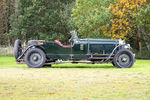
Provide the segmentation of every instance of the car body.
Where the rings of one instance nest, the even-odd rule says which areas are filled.
[[[15,51],[14,50],[16,61],[19,62],[25,62],[29,67],[38,68],[43,66],[46,64],[50,64],[48,65],[60,63],[65,63],[69,62],[74,63],[82,63],[80,62],[87,63],[93,63],[91,64],[98,63],[111,63],[115,66],[119,67],[120,68],[130,68],[133,64],[135,60],[134,55],[130,50],[130,45],[125,43],[123,40],[119,39],[113,39],[115,40],[107,39],[78,39],[77,35],[74,33],[69,41],[71,42],[71,45],[63,45],[60,41],[56,40],[52,41],[34,40],[30,40],[28,43],[28,47],[24,50],[22,50],[21,42],[20,40],[16,40],[14,47]]]

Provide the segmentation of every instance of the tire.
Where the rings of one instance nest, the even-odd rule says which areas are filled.
[[[14,44],[14,54],[16,61],[18,58],[22,53],[22,48],[21,41],[20,40],[16,40]]]
[[[118,51],[115,55],[113,59],[113,62],[116,67],[121,68],[131,68],[134,63],[135,59],[132,52],[130,50],[126,49],[122,49]]]
[[[40,49],[36,48],[32,48],[34,49],[31,49],[28,51],[27,52],[25,55],[25,61],[28,66],[29,67],[34,68],[38,68],[43,67],[46,61],[46,56],[44,52]]]

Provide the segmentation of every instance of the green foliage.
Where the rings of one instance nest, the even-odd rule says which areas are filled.
[[[144,3],[143,5],[139,6],[138,7],[139,10],[135,16],[134,14],[135,18],[135,22],[137,26],[138,24],[140,27],[141,35],[142,33],[141,40],[144,40],[144,42],[149,42],[149,46],[150,44],[150,38],[149,40],[150,36],[150,3]]]
[[[150,38],[149,40],[150,36],[150,3],[147,1],[140,5],[137,5],[137,9],[136,13],[131,12],[131,13],[134,17],[134,20],[131,21],[135,23],[133,24],[137,27],[133,28],[132,29],[132,33],[131,33],[127,36],[131,38],[127,39],[132,42],[130,43],[136,43],[135,45],[133,45],[134,50],[136,47],[138,51],[139,49],[140,51],[141,52],[136,51],[139,53],[137,53],[139,57],[140,58],[144,57],[148,57],[150,53]],[[140,46],[137,45],[137,41],[138,42],[141,42],[142,44],[140,49]],[[133,41],[130,40],[132,39]]]
[[[71,13],[71,10],[66,9],[72,4],[72,0],[32,0],[20,0],[19,4],[18,5],[18,15],[14,17],[12,17],[12,30],[11,32],[12,36],[16,36],[18,38],[26,40],[33,39],[37,39],[50,40],[57,39],[65,41],[69,38],[69,31],[71,30],[71,26],[68,24]]]
[[[140,10],[136,13],[138,14],[133,14],[134,17],[135,15],[136,20],[135,20],[137,25],[150,27],[150,23],[149,25],[150,21],[150,7],[148,3],[144,3],[143,5],[138,5],[138,8],[136,8]]]
[[[102,38],[101,36],[103,36],[102,31],[102,27],[100,26],[106,25],[109,21],[110,15],[110,11],[109,6],[112,2],[114,0],[77,0],[76,3],[76,8],[73,9],[73,13],[72,16],[74,16],[75,23],[78,29],[79,35],[82,37],[88,37],[97,38],[101,37]]]
[[[79,32],[80,37],[85,38],[89,37],[92,38],[104,38],[108,37],[113,39],[120,38],[125,39],[127,43],[131,44],[132,47],[138,51],[139,50],[144,50],[141,48],[146,48],[140,55],[145,55],[144,51],[150,52],[150,26],[150,6],[148,0],[76,0],[76,8],[73,9],[73,13],[72,15],[74,18],[75,24],[77,28],[78,34]],[[139,51],[137,53],[139,56]]]

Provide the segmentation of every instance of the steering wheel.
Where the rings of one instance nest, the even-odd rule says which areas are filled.
[[[70,40],[69,38],[69,42],[73,42],[77,40],[78,40],[77,32],[75,30],[71,32],[72,34]]]
[[[69,42],[72,42],[73,38],[73,36],[71,36],[71,39],[70,37]]]

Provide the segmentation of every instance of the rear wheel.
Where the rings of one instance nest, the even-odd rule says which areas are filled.
[[[14,54],[16,61],[21,54],[22,54],[22,50],[21,41],[20,40],[16,40],[14,44]]]
[[[46,60],[46,56],[44,52],[40,49],[36,48],[32,49],[31,49],[28,51],[27,52],[25,56],[25,61],[28,66],[32,68],[39,68],[44,66]]]
[[[134,63],[135,59],[132,52],[130,50],[126,49],[122,49],[118,51],[115,55],[113,61],[114,65],[119,68],[130,68]]]

